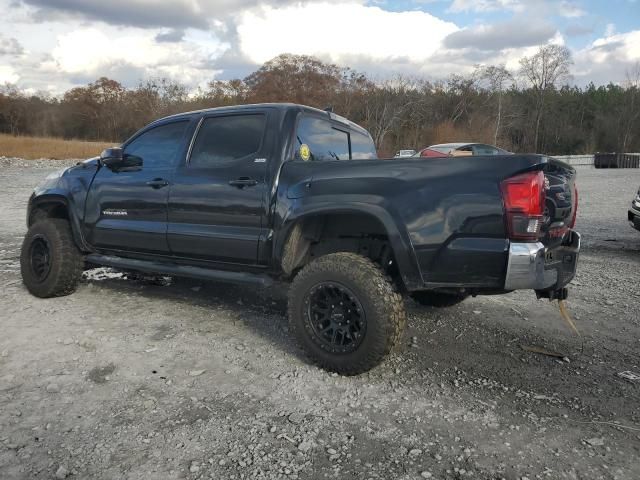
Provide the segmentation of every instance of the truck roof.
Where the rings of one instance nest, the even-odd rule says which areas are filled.
[[[250,104],[227,106],[203,109],[180,113],[161,118],[155,121],[160,121],[172,118],[186,117],[198,114],[216,113],[220,112],[249,110],[257,108],[270,108],[282,110],[295,110],[311,112],[312,113],[326,115],[333,120],[344,124],[351,128],[367,135],[370,135],[367,130],[346,118],[332,112],[304,105],[292,103],[259,103],[257,104]]]

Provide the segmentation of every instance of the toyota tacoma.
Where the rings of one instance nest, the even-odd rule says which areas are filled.
[[[218,108],[175,115],[152,122],[119,146],[49,177],[35,189],[28,202],[27,231],[21,251],[21,271],[26,288],[40,298],[73,293],[85,268],[101,265],[121,270],[268,286],[275,281],[289,282],[288,313],[291,330],[310,357],[324,368],[345,374],[359,374],[377,365],[399,341],[406,321],[403,296],[409,296],[422,305],[451,306],[471,295],[498,294],[520,289],[533,290],[538,298],[563,299],[575,273],[581,236],[573,230],[577,207],[574,168],[543,155],[491,155],[466,157],[379,159],[368,131],[334,113],[294,104],[261,104]],[[545,209],[545,195],[550,185],[563,192],[563,208]]]

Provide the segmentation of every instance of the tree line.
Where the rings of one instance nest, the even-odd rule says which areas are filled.
[[[522,58],[518,71],[509,71],[502,65],[478,66],[468,75],[455,74],[441,81],[399,76],[378,82],[369,75],[307,56],[284,54],[269,61],[245,78],[227,81],[213,80],[205,87],[191,92],[185,85],[166,79],[147,79],[134,88],[126,88],[117,81],[103,77],[85,86],[73,88],[59,98],[42,94],[27,95],[15,85],[0,86],[0,132],[15,134],[120,142],[150,121],[163,116],[191,110],[238,104],[270,102],[295,102],[321,108],[332,107],[333,111],[354,121],[370,131],[380,155],[389,155],[402,148],[420,148],[437,142],[472,141],[494,144],[513,152],[536,152],[560,155],[600,152],[640,152],[640,65],[626,73],[626,81],[621,84],[574,86],[568,84],[572,62],[570,51],[563,46],[547,45],[531,56]]]

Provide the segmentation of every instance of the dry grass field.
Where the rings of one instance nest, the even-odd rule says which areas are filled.
[[[0,134],[0,156],[13,157],[17,157],[27,159],[38,159],[42,158],[57,159],[81,159],[88,158],[99,155],[103,149],[115,145],[114,143],[94,142],[74,140],[66,140],[57,138],[16,136],[4,134]]]

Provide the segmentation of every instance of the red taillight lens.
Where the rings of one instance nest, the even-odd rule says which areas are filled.
[[[539,238],[543,215],[545,199],[544,178],[542,171],[521,174],[504,180],[501,184],[501,188],[505,209],[507,227],[509,238],[520,240],[535,240]]]
[[[574,186],[573,207],[573,212],[571,221],[569,225],[569,228],[573,228],[575,227],[578,208],[578,193],[577,184],[576,186],[574,182]]]

